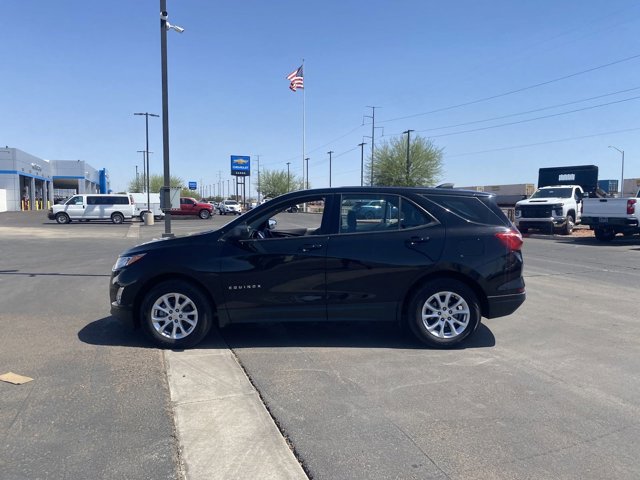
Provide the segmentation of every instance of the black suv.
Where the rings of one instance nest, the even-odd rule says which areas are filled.
[[[121,254],[113,268],[110,289],[112,315],[129,318],[162,347],[187,348],[200,342],[214,323],[220,327],[232,323],[278,321],[393,321],[406,323],[420,340],[432,346],[449,346],[459,342],[476,330],[482,316],[491,318],[512,314],[525,300],[521,235],[497,206],[493,195],[442,188],[343,187],[295,192],[270,200],[215,231],[141,244]],[[364,205],[376,205],[376,215],[360,215]],[[285,212],[298,204],[300,213],[293,217]]]

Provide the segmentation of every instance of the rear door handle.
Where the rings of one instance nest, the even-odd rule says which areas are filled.
[[[414,246],[421,243],[425,243],[429,241],[431,239],[428,237],[422,237],[414,236],[405,241],[407,242],[406,243],[411,246]]]
[[[303,252],[307,252],[323,248],[323,244],[306,244],[302,246],[300,250]]]

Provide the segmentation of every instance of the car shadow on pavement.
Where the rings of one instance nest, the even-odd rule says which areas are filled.
[[[141,329],[135,329],[132,325],[111,316],[108,316],[89,323],[78,332],[78,336],[79,340],[85,343],[93,345],[134,347],[141,348],[155,348],[155,345],[146,337]]]
[[[419,341],[409,332],[400,328],[390,322],[299,322],[292,323],[276,323],[232,325],[221,329],[214,328],[196,348],[203,349],[296,347],[314,347],[431,349]],[[111,316],[91,322],[78,332],[78,338],[85,343],[95,345],[146,348],[157,348],[140,330]],[[489,328],[482,323],[469,339],[451,348],[456,349],[485,348],[495,346],[495,338]]]
[[[303,322],[299,323],[280,323],[231,325],[219,331],[228,347],[233,348],[311,347],[371,348],[423,349],[431,348],[419,342],[410,332],[397,327],[394,323],[380,322]],[[495,345],[495,338],[489,329],[481,324],[471,338],[454,347],[456,349],[479,348],[491,347]],[[217,335],[209,335],[197,348],[217,348]]]
[[[593,237],[578,237],[572,238],[568,237],[554,238],[555,241],[559,243],[569,243],[577,245],[586,246],[603,247],[601,246],[618,247],[627,247],[636,245],[640,245],[640,237],[636,236],[625,237],[618,235],[611,241],[607,242],[603,242]]]

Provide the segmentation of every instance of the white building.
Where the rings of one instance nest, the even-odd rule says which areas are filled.
[[[66,196],[77,193],[107,193],[111,190],[107,169],[98,170],[82,160],[46,160],[36,157],[18,149],[5,147],[0,149],[0,191],[4,191],[4,195],[0,193],[0,199],[4,197],[4,202],[0,202],[0,212],[4,203],[5,210],[12,211],[46,209],[53,204],[56,197]]]

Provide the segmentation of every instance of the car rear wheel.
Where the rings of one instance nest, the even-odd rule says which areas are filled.
[[[444,347],[456,344],[463,340],[475,330],[480,321],[480,307],[475,294],[470,288],[460,281],[449,279],[431,281],[423,285],[413,296],[409,304],[408,313],[408,322],[411,329],[418,339],[431,346]]]
[[[65,213],[60,212],[62,213],[57,213],[55,217],[57,223],[62,224],[66,224],[70,222],[70,220],[69,216]]]
[[[210,217],[210,213],[208,210],[204,209],[199,211],[199,216],[202,219],[207,219]]]
[[[187,348],[192,347],[199,343],[210,330],[212,314],[209,304],[205,296],[195,286],[183,281],[168,281],[157,285],[145,296],[141,309],[141,319],[145,331],[158,346],[165,348]]]
[[[604,242],[609,242],[613,240],[615,236],[616,235],[614,230],[610,228],[596,228],[594,233],[597,240]]]
[[[117,212],[111,215],[111,219],[112,223],[117,224],[122,224],[124,221],[124,217],[121,213]]]

